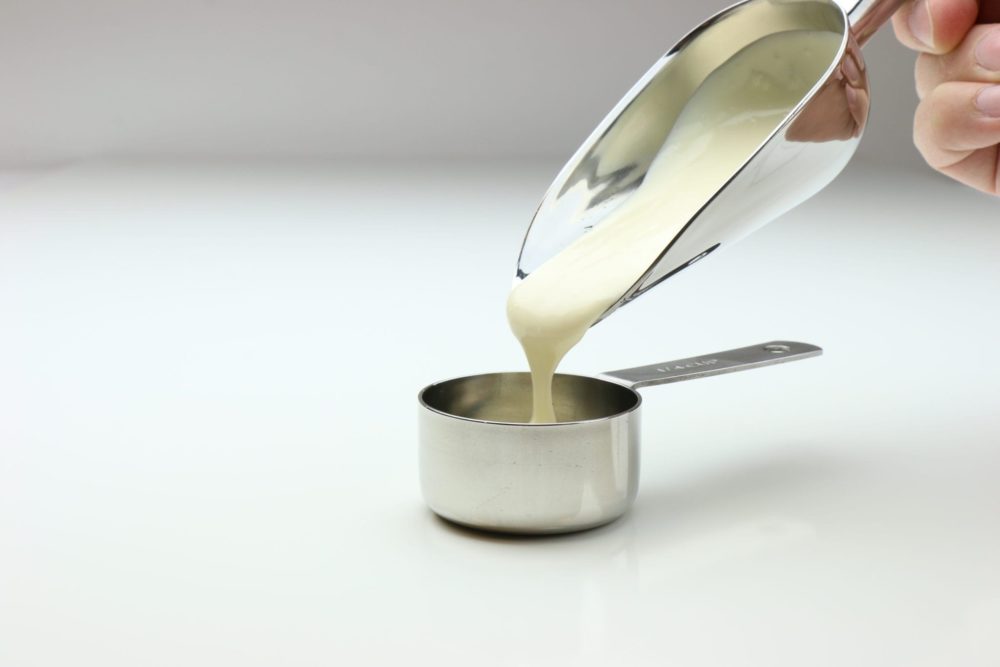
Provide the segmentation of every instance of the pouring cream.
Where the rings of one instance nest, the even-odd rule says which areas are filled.
[[[615,304],[644,273],[685,224],[707,203],[707,199],[732,177],[823,76],[839,50],[842,36],[834,32],[795,30],[769,35],[740,50],[704,80],[683,109],[644,179],[632,196],[594,227],[517,284],[509,295],[506,312],[512,330],[524,349],[532,375],[534,423],[558,422],[552,399],[552,379],[559,362],[608,308]]]

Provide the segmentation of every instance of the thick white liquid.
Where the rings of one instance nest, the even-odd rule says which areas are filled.
[[[730,58],[704,81],[681,112],[662,149],[636,192],[607,218],[524,279],[511,291],[507,306],[508,319],[527,356],[532,375],[533,395],[532,422],[556,422],[551,393],[552,377],[562,358],[583,336],[589,327],[638,280],[676,234],[764,141],[821,78],[837,54],[842,39],[838,33],[815,31],[789,31],[769,36],[751,44]]]

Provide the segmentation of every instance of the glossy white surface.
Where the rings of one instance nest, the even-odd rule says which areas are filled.
[[[635,507],[623,520],[589,533],[549,539],[497,538],[451,528],[424,509],[417,487],[415,393],[428,382],[465,373],[520,369],[524,359],[504,320],[503,306],[521,233],[556,164],[84,166],[0,180],[0,665],[537,665],[986,666],[1000,663],[1000,359],[996,351],[1000,273],[1000,203],[928,175],[856,163],[821,196],[735,247],[683,273],[598,325],[564,363],[569,372],[597,372],[784,337],[822,344],[826,356],[798,364],[645,390],[642,481]]]

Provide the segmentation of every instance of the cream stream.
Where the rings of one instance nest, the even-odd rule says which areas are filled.
[[[839,49],[841,37],[838,33],[802,30],[777,33],[752,43],[731,57],[702,83],[681,112],[664,145],[635,194],[602,221],[517,284],[508,297],[507,310],[510,327],[525,351],[532,375],[533,397],[532,423],[557,422],[552,399],[552,378],[561,359],[583,336],[589,327],[639,279],[675,235],[766,139],[824,74]]]

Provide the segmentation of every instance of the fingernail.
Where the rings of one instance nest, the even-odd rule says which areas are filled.
[[[994,30],[979,41],[974,50],[976,60],[980,66],[987,70],[994,71],[1000,71],[1000,30]]]
[[[996,118],[1000,118],[1000,85],[986,86],[978,92],[975,102],[976,106],[984,115]]]
[[[929,48],[933,48],[933,28],[927,0],[917,0],[911,10],[908,21],[910,31],[916,39]]]

